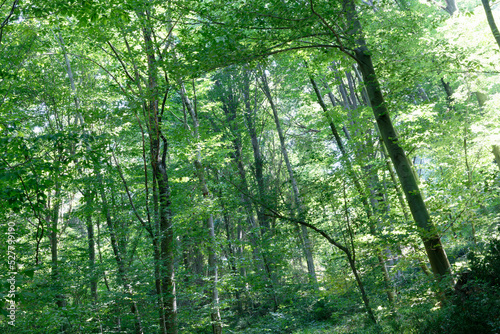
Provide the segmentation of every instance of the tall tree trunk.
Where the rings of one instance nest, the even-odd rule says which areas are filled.
[[[258,197],[261,203],[265,203],[267,202],[263,169],[264,165],[262,155],[260,151],[260,146],[255,124],[256,120],[255,117],[256,109],[252,108],[250,94],[250,76],[249,71],[244,71],[242,89],[245,107],[244,116],[245,116],[246,124],[250,137],[253,150],[255,175],[258,191]],[[269,217],[266,215],[265,210],[261,205],[257,205],[256,207],[259,225],[262,229],[262,233],[266,233],[270,229]]]
[[[398,181],[396,177],[395,173],[392,167],[385,145],[381,143],[380,147],[390,176],[402,211],[406,222],[410,222],[410,217],[405,203],[404,196],[401,190],[398,185]],[[420,267],[425,274],[430,277],[431,273],[424,260],[420,256],[416,258]],[[412,247],[417,254],[417,249],[415,245],[412,245]]]
[[[286,165],[292,187],[294,203],[297,214],[299,220],[304,220],[305,216],[304,208],[297,184],[290,161],[289,159],[284,136],[280,123],[276,106],[271,95],[265,71],[261,70],[262,88],[270,105],[273,112],[274,119],[280,142],[281,151]],[[304,251],[311,283],[317,288],[317,280],[314,262],[312,252],[312,247],[307,228],[301,224],[301,229]]]
[[[432,222],[418,185],[417,181],[412,171],[411,166],[402,147],[399,145],[396,133],[393,127],[373,66],[370,56],[366,47],[360,47],[356,49],[356,56],[359,61],[360,67],[379,129],[386,147],[395,167],[413,217],[419,228],[423,230],[421,236],[434,273],[440,278],[451,273],[451,268],[435,226]]]
[[[316,94],[319,103],[324,112],[325,116],[327,119],[342,156],[349,174],[355,185],[357,191],[361,197],[365,210],[370,226],[370,232],[372,235],[376,235],[376,231],[375,226],[371,219],[372,215],[368,202],[364,194],[365,192],[361,184],[358,180],[358,176],[356,174],[345,149],[331,117],[317,85],[314,79],[310,76],[310,81]],[[390,278],[385,261],[381,252],[377,250],[376,252],[377,258],[381,267],[386,286],[388,300],[392,303],[394,300],[394,295],[393,291],[390,287],[391,283]],[[373,194],[370,194],[370,201],[375,213],[377,213],[376,207],[379,205],[374,198]],[[333,95],[329,97],[334,105],[335,104]]]
[[[150,153],[153,178],[153,198],[155,210],[159,217],[155,217],[155,223],[159,228],[159,236],[160,242],[156,242],[156,247],[160,246],[161,280],[161,296],[159,300],[162,305],[163,312],[160,316],[160,324],[163,332],[176,334],[178,330],[177,319],[177,309],[175,283],[174,250],[175,243],[173,230],[170,193],[166,162],[168,143],[166,137],[162,134],[161,127],[162,120],[159,109],[157,80],[158,74],[158,66],[152,39],[153,30],[147,26],[142,29],[143,37],[147,58],[148,77],[147,96],[147,102],[144,103],[146,116],[149,123]],[[161,153],[160,150],[160,137],[162,141]],[[141,12],[140,16],[148,17]],[[167,89],[165,99],[168,93]]]
[[[413,217],[417,225],[421,231],[420,235],[422,239],[434,274],[441,280],[445,277],[451,274],[451,268],[446,254],[435,226],[431,220],[429,213],[425,204],[416,179],[414,175],[409,161],[403,149],[399,144],[397,135],[393,126],[372,61],[371,56],[361,31],[361,25],[358,19],[354,2],[350,0],[345,1],[346,8],[346,12],[352,27],[351,35],[355,40],[356,46],[354,56],[360,68],[370,101],[374,115],[384,143],[392,160],[404,192]],[[449,285],[453,282],[450,276]]]

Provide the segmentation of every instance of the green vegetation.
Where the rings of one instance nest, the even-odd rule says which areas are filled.
[[[153,333],[166,334],[189,333],[500,333],[500,36],[494,19],[500,19],[499,5],[485,0],[454,1],[252,0],[64,0],[6,0],[0,7],[0,332],[20,334]]]

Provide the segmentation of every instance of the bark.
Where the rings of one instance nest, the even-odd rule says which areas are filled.
[[[355,58],[361,71],[363,79],[370,101],[375,118],[384,143],[392,160],[404,192],[413,217],[420,231],[420,235],[422,239],[434,274],[441,280],[451,274],[451,268],[440,238],[435,226],[431,220],[429,213],[425,204],[416,179],[412,171],[410,163],[403,149],[399,144],[397,135],[392,123],[372,61],[370,53],[362,36],[361,27],[360,23],[356,16],[355,4],[351,1],[346,1],[347,11],[353,30],[352,35],[356,39]],[[452,280],[450,277],[448,285],[452,286]]]
[[[157,285],[156,289],[161,291],[159,298],[163,311],[159,319],[162,332],[176,334],[178,330],[174,259],[174,247],[175,243],[172,220],[170,190],[166,161],[168,143],[161,131],[161,117],[159,109],[157,80],[158,74],[158,66],[152,39],[153,32],[148,26],[142,29],[144,43],[147,57],[148,73],[147,101],[144,110],[149,123],[150,153],[153,178],[153,202],[160,222],[155,223],[158,227],[159,241],[155,241],[153,247],[160,247],[159,253],[160,263],[161,288]],[[160,146],[160,137],[163,142]],[[169,94],[167,90],[165,97]]]
[[[425,204],[416,179],[413,173],[409,162],[404,151],[398,142],[398,138],[389,115],[373,65],[367,48],[363,46],[356,49],[356,53],[365,84],[368,92],[375,117],[384,142],[395,167],[413,217],[417,225],[421,230],[421,234],[434,274],[441,278],[451,273],[450,265],[438,234],[435,227],[430,218],[429,213]]]
[[[490,29],[495,39],[497,44],[500,49],[500,33],[495,22],[489,2],[489,0],[481,0],[482,3],[484,8],[488,23],[490,27]]]
[[[264,165],[262,155],[260,151],[260,146],[255,124],[255,114],[256,110],[251,106],[250,91],[250,81],[249,72],[245,70],[243,80],[243,85],[242,89],[245,106],[244,117],[245,115],[246,124],[251,140],[253,150],[254,162],[255,176],[257,183],[259,199],[262,202],[267,202],[266,198],[265,183],[263,173],[263,167]],[[257,211],[258,221],[262,229],[262,233],[264,234],[270,229],[269,217],[266,215],[265,210],[262,206],[257,206]]]
[[[227,125],[228,123],[233,137],[233,144],[234,152],[232,156],[234,163],[237,165],[238,173],[241,179],[241,196],[244,207],[247,214],[247,221],[251,227],[250,240],[252,247],[253,256],[259,270],[265,272],[267,280],[271,288],[271,292],[272,302],[274,306],[274,311],[277,311],[279,305],[276,291],[277,282],[274,274],[273,265],[260,247],[259,236],[256,232],[258,229],[254,218],[252,206],[252,200],[249,196],[250,192],[246,177],[246,171],[241,157],[242,145],[241,135],[237,125],[235,124],[237,111],[237,105],[234,94],[230,90],[230,93],[223,96],[221,100],[226,117]],[[266,240],[269,236],[269,229],[268,218],[264,213],[263,208],[259,207],[262,218],[266,220],[261,229],[262,239]],[[260,169],[259,173],[262,181],[262,164],[260,164]],[[257,151],[260,158],[260,153],[257,145]],[[252,127],[254,135],[255,129]]]
[[[493,145],[492,147],[492,151],[494,155],[495,159],[496,162],[500,170],[500,146],[498,145]]]
[[[448,279],[446,283],[449,287],[454,283],[450,276],[451,268],[435,226],[431,220],[418,185],[416,178],[412,171],[411,165],[404,151],[398,142],[398,138],[393,126],[373,64],[370,53],[363,35],[361,24],[357,16],[356,6],[353,0],[345,0],[343,4],[345,15],[349,24],[345,33],[350,37],[350,41],[353,45],[354,53],[350,53],[342,45],[341,49],[344,53],[354,59],[358,65],[362,75],[363,81],[381,136],[395,167],[413,217],[417,225],[434,273],[439,280]]]
[[[405,203],[404,196],[401,190],[398,185],[398,181],[393,168],[392,167],[387,151],[385,147],[382,142],[381,149],[392,182],[394,186],[397,197],[406,222],[410,222],[410,217]],[[416,257],[420,267],[425,274],[430,277],[431,273],[423,259],[419,257]],[[417,248],[412,244],[412,248],[417,252]]]
[[[446,7],[443,8],[445,11],[451,15],[454,15],[455,12],[457,12],[458,8],[455,0],[445,0],[446,2]]]
[[[335,139],[340,150],[348,172],[355,185],[357,191],[361,197],[370,226],[370,234],[376,235],[375,225],[372,221],[372,214],[365,196],[363,188],[361,184],[358,180],[358,178],[349,159],[349,157],[337,131],[332,119],[329,115],[328,110],[317,85],[314,79],[310,76],[310,81],[316,94],[318,101],[326,116]],[[388,300],[392,303],[394,300],[394,294],[392,289],[390,288],[391,282],[385,261],[385,260],[379,250],[376,254],[383,273],[384,280],[387,285],[387,294]],[[372,193],[370,199],[371,205],[376,213],[377,212],[376,208],[378,204]],[[329,98],[334,102],[333,96]]]
[[[90,291],[92,298],[97,302],[97,282],[98,278],[95,266],[95,249],[94,230],[94,226],[92,221],[93,203],[93,196],[90,190],[87,190],[84,196],[86,201],[86,214],[87,236],[88,244],[89,260],[89,264],[90,274],[89,272]]]
[[[288,173],[293,193],[292,192],[295,207],[297,214],[299,220],[303,220],[305,216],[305,210],[291,164],[289,159],[283,132],[278,115],[277,108],[271,95],[267,79],[264,71],[262,71],[262,88],[268,100],[272,110],[280,142],[280,146],[283,157]],[[307,228],[301,224],[301,232],[303,240],[304,253],[306,258],[307,265],[311,283],[317,288],[317,278],[312,253],[312,247]]]

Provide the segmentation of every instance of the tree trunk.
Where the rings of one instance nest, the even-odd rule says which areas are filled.
[[[344,3],[346,7],[346,14],[351,25],[350,35],[355,41],[354,57],[358,63],[369,98],[374,115],[384,143],[393,162],[413,217],[420,230],[420,235],[422,239],[433,271],[439,280],[449,277],[448,286],[454,283],[450,276],[451,268],[448,259],[435,226],[431,219],[414,175],[409,161],[403,149],[399,144],[397,135],[393,126],[372,61],[371,56],[363,36],[360,22],[357,17],[355,4],[352,0],[348,0]]]
[[[263,203],[267,202],[266,198],[265,183],[263,173],[263,159],[260,150],[260,146],[255,124],[255,115],[256,109],[251,107],[250,92],[250,81],[249,72],[245,71],[244,73],[242,89],[245,106],[244,117],[245,115],[246,124],[251,140],[253,150],[254,162],[255,176],[257,184],[259,200]],[[265,233],[270,229],[269,217],[265,214],[265,210],[261,205],[257,205],[256,210],[259,224],[262,229],[261,233]]]
[[[446,7],[442,8],[447,12],[452,16],[455,12],[457,12],[458,8],[456,4],[456,0],[445,0],[446,4]]]
[[[89,262],[90,276],[89,280],[90,284],[90,292],[93,299],[97,302],[97,282],[98,278],[95,266],[95,249],[94,230],[94,226],[92,221],[93,203],[93,196],[91,191],[87,190],[84,195],[86,202],[85,212],[87,229],[88,250],[89,254]]]
[[[500,47],[500,33],[495,22],[489,2],[489,0],[481,0],[482,3],[484,8],[488,23],[490,27],[492,33],[496,41],[498,46]]]
[[[292,193],[297,215],[299,220],[304,220],[305,216],[304,208],[292,167],[289,159],[284,136],[280,123],[276,106],[271,95],[267,79],[264,71],[262,69],[262,88],[270,104],[273,114],[280,142],[281,151],[287,168],[293,193]],[[316,288],[318,285],[312,253],[312,247],[307,228],[301,224],[301,232],[303,240],[304,254],[306,259],[310,281]]]
[[[354,184],[357,191],[361,197],[369,223],[370,227],[370,232],[372,235],[376,235],[376,231],[374,223],[372,221],[372,214],[362,186],[358,179],[358,178],[350,161],[345,148],[342,142],[331,117],[329,115],[328,110],[324,101],[321,93],[314,79],[310,76],[310,81],[316,94],[319,103],[329,123],[338,147],[341,152],[341,156],[345,163],[349,174]],[[376,251],[377,258],[381,267],[386,287],[388,300],[392,303],[394,300],[394,295],[393,290],[389,287],[392,285],[384,258],[380,251]],[[371,204],[375,213],[377,213],[376,207],[378,204],[374,198],[373,193],[370,197]],[[335,104],[333,94],[330,98],[333,104]],[[346,94],[345,88],[338,88],[344,90]],[[345,107],[349,109],[349,106]]]
[[[404,199],[404,196],[400,188],[399,188],[397,179],[391,164],[388,155],[387,150],[382,142],[380,146],[390,177],[395,189],[396,194],[406,222],[410,222],[410,217],[407,210]],[[421,257],[416,257],[420,267],[425,274],[430,277],[431,273],[427,266],[425,262]],[[417,254],[417,249],[413,244],[412,247]]]
[[[373,110],[382,138],[395,167],[413,217],[418,226],[421,230],[421,236],[433,270],[434,274],[441,278],[451,273],[451,268],[447,257],[436,229],[431,219],[409,162],[404,151],[398,142],[398,138],[392,124],[378,81],[368,50],[364,45],[356,49],[356,54]]]
[[[365,308],[371,321],[375,324],[377,323],[376,319],[370,306],[368,297],[365,290],[364,285],[359,275],[358,271],[356,267],[355,260],[351,254],[350,252],[346,252],[346,253],[351,270],[354,276],[362,297],[363,302],[365,306]]]
[[[58,308],[62,309],[66,307],[67,301],[65,295],[61,293],[62,285],[58,263],[58,227],[61,203],[60,196],[60,186],[59,182],[56,182],[56,190],[54,198],[54,204],[50,214],[47,218],[50,223],[50,232],[49,236],[51,256],[51,276],[53,287],[56,292],[55,297],[55,301]],[[65,320],[60,329],[62,333],[66,333],[69,329],[68,325]]]
[[[173,334],[177,334],[177,313],[176,294],[175,279],[174,256],[174,245],[175,243],[173,230],[170,195],[170,188],[168,182],[168,178],[164,161],[163,160],[159,167],[158,187],[160,203],[160,230],[161,240],[160,247],[161,251],[162,277],[162,291],[164,307],[164,317],[166,333]]]
[[[155,209],[159,217],[159,223],[156,223],[159,228],[158,233],[160,242],[156,242],[156,247],[160,247],[160,256],[161,290],[161,296],[158,301],[163,302],[162,308],[164,313],[160,315],[160,326],[164,322],[164,327],[161,326],[162,331],[168,333],[176,334],[178,330],[177,321],[177,312],[175,282],[174,253],[174,247],[175,241],[172,220],[170,190],[167,171],[166,159],[168,147],[168,143],[161,130],[161,124],[162,120],[159,111],[157,79],[158,75],[158,66],[152,39],[153,31],[149,26],[145,26],[142,30],[147,59],[148,76],[147,95],[147,102],[144,103],[144,109],[149,124],[149,128],[151,165],[153,177],[153,198]],[[162,146],[160,155],[160,137],[162,140]],[[144,16],[141,12],[139,15]]]
[[[493,145],[492,147],[492,151],[494,155],[495,159],[496,162],[500,170],[500,146],[498,145]]]

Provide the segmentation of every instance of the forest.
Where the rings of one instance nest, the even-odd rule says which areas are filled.
[[[293,334],[346,333],[500,333],[500,31],[500,2],[485,0],[133,0],[1,0],[0,11],[0,333],[63,334],[111,333],[156,334],[288,333]]]

